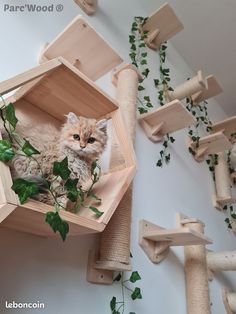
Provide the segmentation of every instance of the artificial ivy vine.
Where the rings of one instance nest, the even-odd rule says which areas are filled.
[[[43,172],[40,164],[35,156],[41,153],[31,145],[29,141],[23,138],[17,133],[16,128],[18,120],[15,114],[15,109],[12,103],[6,104],[4,99],[1,97],[3,105],[0,108],[0,117],[3,123],[3,126],[6,133],[6,138],[0,141],[0,161],[7,163],[11,161],[17,155],[27,157],[30,163],[32,161],[36,162],[39,169],[44,186],[42,187],[53,197],[55,211],[46,212],[45,222],[49,224],[54,232],[58,232],[64,242],[69,231],[69,226],[67,222],[60,217],[60,210],[62,209],[67,210],[60,202],[60,197],[65,196],[73,205],[71,211],[77,213],[81,207],[85,207],[93,211],[98,218],[104,213],[87,203],[93,199],[97,205],[101,204],[101,199],[93,193],[93,187],[98,182],[100,175],[100,168],[96,162],[93,163],[91,171],[91,176],[92,184],[88,190],[84,190],[79,184],[79,179],[71,179],[71,171],[68,166],[68,161],[67,157],[60,161],[55,161],[52,168],[53,177],[51,181],[48,181]],[[39,194],[40,190],[38,184],[34,181],[23,178],[17,178],[13,180],[12,190],[18,195],[21,204],[25,203],[30,198]],[[59,196],[57,192],[57,187],[53,187],[53,182],[59,178],[61,179],[61,190]]]
[[[113,296],[110,302],[110,306],[111,314],[124,314],[125,312],[125,290],[129,292],[130,296],[133,301],[140,299],[142,299],[142,295],[141,290],[139,287],[133,287],[132,285],[136,283],[137,281],[141,280],[141,278],[138,272],[134,271],[135,272],[132,272],[129,278],[130,279],[125,279],[124,276],[124,272],[120,272],[116,276],[113,281],[116,282],[120,282],[122,299],[120,300],[116,300],[118,299],[114,296]],[[129,312],[129,314],[136,314],[133,312]]]
[[[154,107],[152,102],[150,96],[145,93],[146,89],[143,83],[147,78],[150,72],[147,59],[148,55],[147,50],[147,46],[145,40],[148,35],[148,31],[143,31],[143,27],[147,19],[142,17],[135,17],[131,29],[131,34],[129,35],[130,51],[129,55],[131,59],[132,64],[138,68],[143,77],[143,80],[139,82],[138,91],[139,91],[138,102],[138,110],[140,114],[147,113],[150,109]],[[169,101],[168,96],[169,91],[174,91],[170,85],[171,78],[170,77],[170,69],[166,65],[166,54],[167,46],[165,42],[159,48],[160,77],[153,80],[154,86],[157,90],[157,101],[161,107],[162,106]],[[159,153],[159,157],[155,166],[162,167],[164,163],[169,164],[171,156],[169,150],[169,144],[175,142],[174,137],[167,134],[164,137],[162,144],[163,147]]]

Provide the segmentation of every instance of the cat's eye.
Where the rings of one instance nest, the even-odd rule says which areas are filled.
[[[97,140],[93,137],[90,137],[87,142],[91,144],[95,142]]]
[[[80,138],[79,134],[74,134],[73,136],[74,140],[75,140],[79,141],[80,139]]]

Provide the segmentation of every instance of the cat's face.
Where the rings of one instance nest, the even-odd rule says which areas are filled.
[[[82,117],[78,117],[73,113],[69,113],[67,116],[67,121],[61,131],[61,138],[60,142],[61,144],[61,148],[69,148],[77,154],[78,156],[93,159],[99,158],[99,157],[103,152],[105,148],[107,141],[107,120],[103,120],[97,121],[94,119],[90,119]]]

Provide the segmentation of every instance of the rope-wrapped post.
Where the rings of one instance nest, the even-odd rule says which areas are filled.
[[[188,80],[184,83],[179,86],[172,91],[168,93],[169,95],[170,100],[178,99],[181,100],[187,97],[194,95],[194,94],[203,90],[207,88],[207,82],[203,76],[202,71],[198,71],[197,75],[194,77]]]
[[[226,201],[232,199],[231,187],[231,183],[229,171],[227,162],[225,156],[225,154],[226,153],[222,152],[218,154],[218,162],[216,166],[215,167],[215,174],[216,194],[216,200],[221,201]]]
[[[115,212],[102,235],[100,247],[100,256],[99,260],[96,264],[99,268],[122,271],[131,269],[130,262],[130,243],[131,221],[132,193],[132,184],[128,189]],[[136,116],[136,109],[139,74],[135,67],[129,65],[125,65],[114,73],[113,78],[113,82],[117,87],[117,101],[120,109],[129,135],[133,142],[135,138]],[[123,159],[119,147],[115,138],[113,138],[112,143],[110,169],[111,172],[122,167]]]
[[[207,255],[207,261],[208,269],[213,272],[228,271],[236,271],[236,251],[226,251],[224,252],[208,252]]]
[[[201,245],[196,245],[192,246],[184,246],[185,260],[185,273],[186,287],[187,309],[187,314],[211,314],[210,301],[208,279],[207,267],[206,256],[206,250],[205,246]],[[190,228],[198,232],[204,233],[204,223],[200,222],[194,222],[186,223],[185,226]]]

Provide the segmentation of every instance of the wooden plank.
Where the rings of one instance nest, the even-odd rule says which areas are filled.
[[[17,205],[14,205],[12,204],[7,203],[5,204],[0,205],[0,223],[2,223],[17,207]]]
[[[54,59],[25,72],[14,77],[4,81],[0,83],[0,94],[3,95],[11,91],[16,89],[21,86],[39,77],[52,71],[61,66],[61,63],[59,59]]]
[[[145,230],[145,232],[143,235],[144,238],[150,240],[157,242],[161,242],[170,241],[170,246],[175,246],[196,245],[204,245],[212,243],[212,241],[208,238],[202,234],[195,231],[191,229],[186,227],[181,227],[183,228],[175,229],[171,229],[167,230],[165,229],[159,230],[161,229],[155,230],[157,229],[151,230]]]
[[[32,234],[43,236],[55,236],[49,225],[45,221],[45,214],[49,211],[54,211],[54,207],[32,200],[31,200],[25,204],[18,207],[1,223],[1,226]],[[104,224],[82,217],[76,215],[66,211],[61,210],[60,214],[62,218],[68,222],[70,230],[69,235],[70,236],[95,233],[102,232],[106,226]]]
[[[207,89],[205,89],[191,96],[194,103],[199,103],[216,96],[221,93],[222,93],[223,89],[222,88],[215,77],[216,76],[211,75],[206,77],[207,85],[208,86]]]
[[[111,112],[118,108],[115,101],[98,87],[82,73],[74,67],[69,64],[66,60],[60,59],[63,66],[54,71],[52,74],[46,77],[29,92],[25,97],[27,101],[38,107],[42,110],[47,112],[59,120],[64,120],[64,115],[71,111],[75,112],[78,115],[93,118],[98,118]]]
[[[46,48],[42,54],[48,59],[52,59],[56,57],[62,56],[72,64],[73,64],[90,79],[94,81],[108,72],[123,61],[121,58],[99,34],[80,16],[77,16],[67,27],[67,28],[58,35]]]
[[[197,150],[197,155],[202,150],[204,151],[203,155],[212,154],[214,154],[228,150],[232,148],[232,144],[224,134],[224,133],[220,131],[218,132],[217,132],[201,138],[199,141],[199,146]],[[190,145],[194,148],[194,144]]]
[[[165,3],[155,12],[149,17],[145,24],[143,28],[144,31],[149,31],[149,34],[151,34],[157,30],[159,31],[156,37],[153,39],[151,48],[156,48],[156,49],[164,42],[170,39],[184,28],[182,24],[176,15],[174,11],[171,6],[167,3]]]
[[[14,205],[17,205],[18,203],[18,199],[16,195],[12,189],[11,188],[12,184],[13,184],[11,175],[10,170],[8,165],[0,161],[0,205],[2,205],[6,203],[10,203]],[[0,139],[2,139],[1,132],[0,133]]]
[[[151,135],[153,135],[158,125],[164,123],[160,130],[159,134],[163,136],[168,133],[172,133],[176,131],[184,128],[194,124],[195,120],[191,113],[183,106],[179,100],[175,100],[167,104],[154,110],[142,115],[139,119],[142,125],[143,120],[150,128]]]
[[[234,133],[236,133],[236,116],[232,116],[234,117],[231,117],[219,122],[212,125],[212,130],[213,134],[214,132],[223,131],[223,132],[230,140],[231,135]]]

